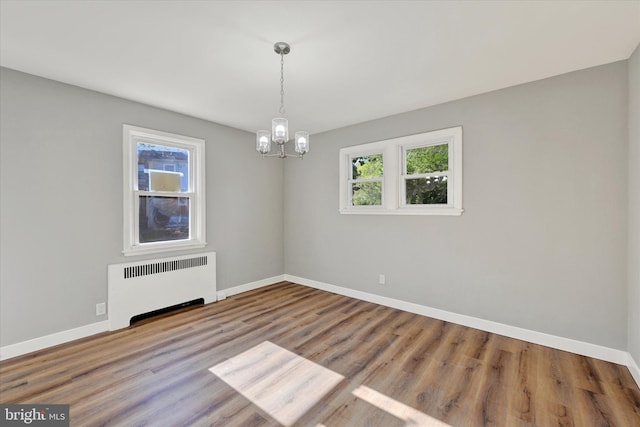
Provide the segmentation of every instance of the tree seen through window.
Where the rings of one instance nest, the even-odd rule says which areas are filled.
[[[351,162],[352,168],[352,178],[354,181],[352,185],[352,206],[382,205],[382,188],[383,166],[383,158],[382,154],[374,154],[366,156],[359,156],[352,158]]]

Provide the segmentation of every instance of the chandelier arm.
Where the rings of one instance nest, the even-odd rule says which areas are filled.
[[[282,153],[279,152],[277,153],[261,154],[261,157],[264,158],[276,157],[281,158],[296,158],[303,159],[304,155],[302,154],[286,152]]]
[[[304,155],[304,154],[295,153],[291,153],[284,150],[281,150],[275,153],[262,154],[263,159],[264,158],[272,157],[287,158],[296,158],[303,159]]]
[[[265,154],[262,155],[263,158],[275,157],[282,158],[297,158],[301,159],[305,156],[295,153],[297,154],[286,152],[282,156],[281,153],[277,153]]]

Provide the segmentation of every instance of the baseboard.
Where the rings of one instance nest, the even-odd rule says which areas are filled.
[[[628,357],[627,365],[631,374],[639,388],[640,388],[640,368],[630,353],[627,353]]]
[[[109,320],[103,321],[64,331],[44,336],[14,344],[0,347],[0,360],[8,359],[46,348],[61,344],[78,339],[82,338],[109,330]]]
[[[405,311],[430,317],[497,334],[578,354],[628,366],[629,357],[627,352],[602,346],[534,331],[474,317],[451,312],[391,298],[320,282],[300,277],[285,274],[285,280],[311,287]]]
[[[279,275],[264,279],[253,282],[248,283],[225,289],[218,290],[218,300],[224,299],[228,296],[230,296],[257,289],[263,287],[286,280],[284,275]]]

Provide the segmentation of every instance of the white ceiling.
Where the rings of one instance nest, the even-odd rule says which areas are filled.
[[[0,0],[0,65],[250,131],[268,127],[279,106],[279,56],[272,51],[273,42],[288,41],[293,49],[285,59],[285,105],[292,129],[315,133],[594,66],[628,58],[640,41],[640,1],[190,1],[26,1]]]

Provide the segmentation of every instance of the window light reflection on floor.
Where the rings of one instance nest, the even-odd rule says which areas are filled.
[[[338,384],[345,377],[267,341],[260,344],[209,369],[213,373],[271,416],[286,427],[292,425]]]
[[[221,379],[284,426],[291,426],[343,380],[344,376],[295,354],[268,341],[266,341],[212,367],[208,370]],[[403,421],[406,427],[448,427],[448,425],[415,409],[361,384],[351,392],[354,396]],[[315,427],[324,427],[322,423]]]
[[[374,406],[383,410],[405,422],[405,427],[449,427],[449,425],[435,418],[429,416],[403,403],[391,398],[368,387],[361,385],[351,393],[358,398]]]

